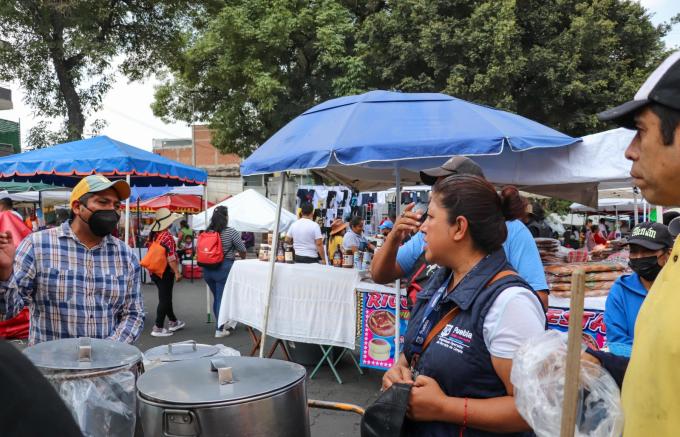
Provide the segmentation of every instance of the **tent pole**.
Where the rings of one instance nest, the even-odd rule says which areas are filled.
[[[129,243],[130,221],[130,201],[129,197],[128,197],[125,202],[125,228],[124,237],[125,237],[124,241],[127,246]],[[130,174],[129,174],[127,175],[126,176],[126,181],[129,187],[130,185]]]
[[[211,295],[209,287],[206,281],[206,315],[207,313],[206,323],[210,323],[211,319]],[[204,230],[208,230],[207,229],[209,225],[208,221],[207,200],[208,195],[207,180],[204,186],[204,192],[203,199],[205,208],[204,213]],[[214,321],[218,324],[218,319]],[[218,326],[216,326],[217,331]]]
[[[399,359],[400,349],[400,323],[401,283],[399,277],[395,282],[395,290],[396,294],[395,303],[395,322],[394,359],[395,363]],[[396,196],[395,201],[395,216],[399,218],[401,206],[401,189],[400,170],[397,164],[395,166],[395,192]]]
[[[634,211],[634,226],[638,224],[638,211],[637,192],[635,188],[633,189]]]
[[[135,242],[138,249],[139,260],[141,261],[142,257],[141,250],[141,235],[140,230],[141,222],[140,203],[140,199],[141,198],[137,197],[137,212],[136,210],[137,220]],[[140,269],[140,277],[143,273],[144,269]]]
[[[280,180],[281,178],[277,199],[277,210],[274,225],[272,247],[270,251],[270,257],[269,261],[270,265],[266,288],[267,292],[264,310],[262,332],[260,346],[259,357],[263,359],[264,353],[264,349],[266,341],[266,336],[271,298],[274,282],[275,263],[279,239],[279,227],[283,198],[283,193],[285,186],[286,176],[286,172],[281,172]]]

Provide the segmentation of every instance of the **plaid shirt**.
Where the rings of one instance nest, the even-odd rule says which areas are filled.
[[[81,243],[73,232],[70,223],[66,222],[59,227],[31,234],[22,241],[17,249],[12,277],[7,281],[0,281],[0,317],[12,318],[26,306],[30,308],[29,344],[61,338],[90,337],[133,343],[139,336],[143,327],[144,317],[143,304],[140,289],[140,264],[130,248],[117,238],[106,236],[101,243],[90,249]]]

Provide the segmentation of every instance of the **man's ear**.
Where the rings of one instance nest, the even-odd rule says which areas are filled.
[[[75,216],[78,211],[79,213],[80,207],[83,204],[78,200],[74,200],[71,206],[71,208],[72,212]]]

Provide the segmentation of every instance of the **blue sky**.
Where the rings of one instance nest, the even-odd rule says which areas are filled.
[[[103,109],[90,119],[101,118],[108,121],[108,125],[103,133],[121,141],[150,151],[153,138],[191,138],[190,128],[184,123],[166,124],[153,115],[149,106],[153,100],[154,85],[158,83],[155,78],[148,79],[144,82],[129,83],[125,78],[119,77],[116,83],[103,101]],[[28,131],[37,120],[33,116],[29,107],[22,103],[22,92],[18,84],[10,84],[13,94],[14,110],[2,112],[2,117],[15,121],[21,120],[22,138],[26,138]],[[680,12],[680,0],[639,0],[642,5],[650,11],[652,22],[656,24],[666,21]],[[680,25],[676,25],[665,39],[666,45],[670,48],[675,47],[680,49]]]

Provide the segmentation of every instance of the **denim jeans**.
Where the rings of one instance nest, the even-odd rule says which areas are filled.
[[[226,259],[216,268],[211,269],[209,268],[203,268],[203,276],[213,295],[213,313],[215,318],[215,322],[218,323],[219,319],[219,309],[221,305],[223,292],[229,274],[234,262],[234,259]],[[216,329],[220,330],[224,326],[220,326]],[[236,325],[232,323],[228,323],[228,325]]]

